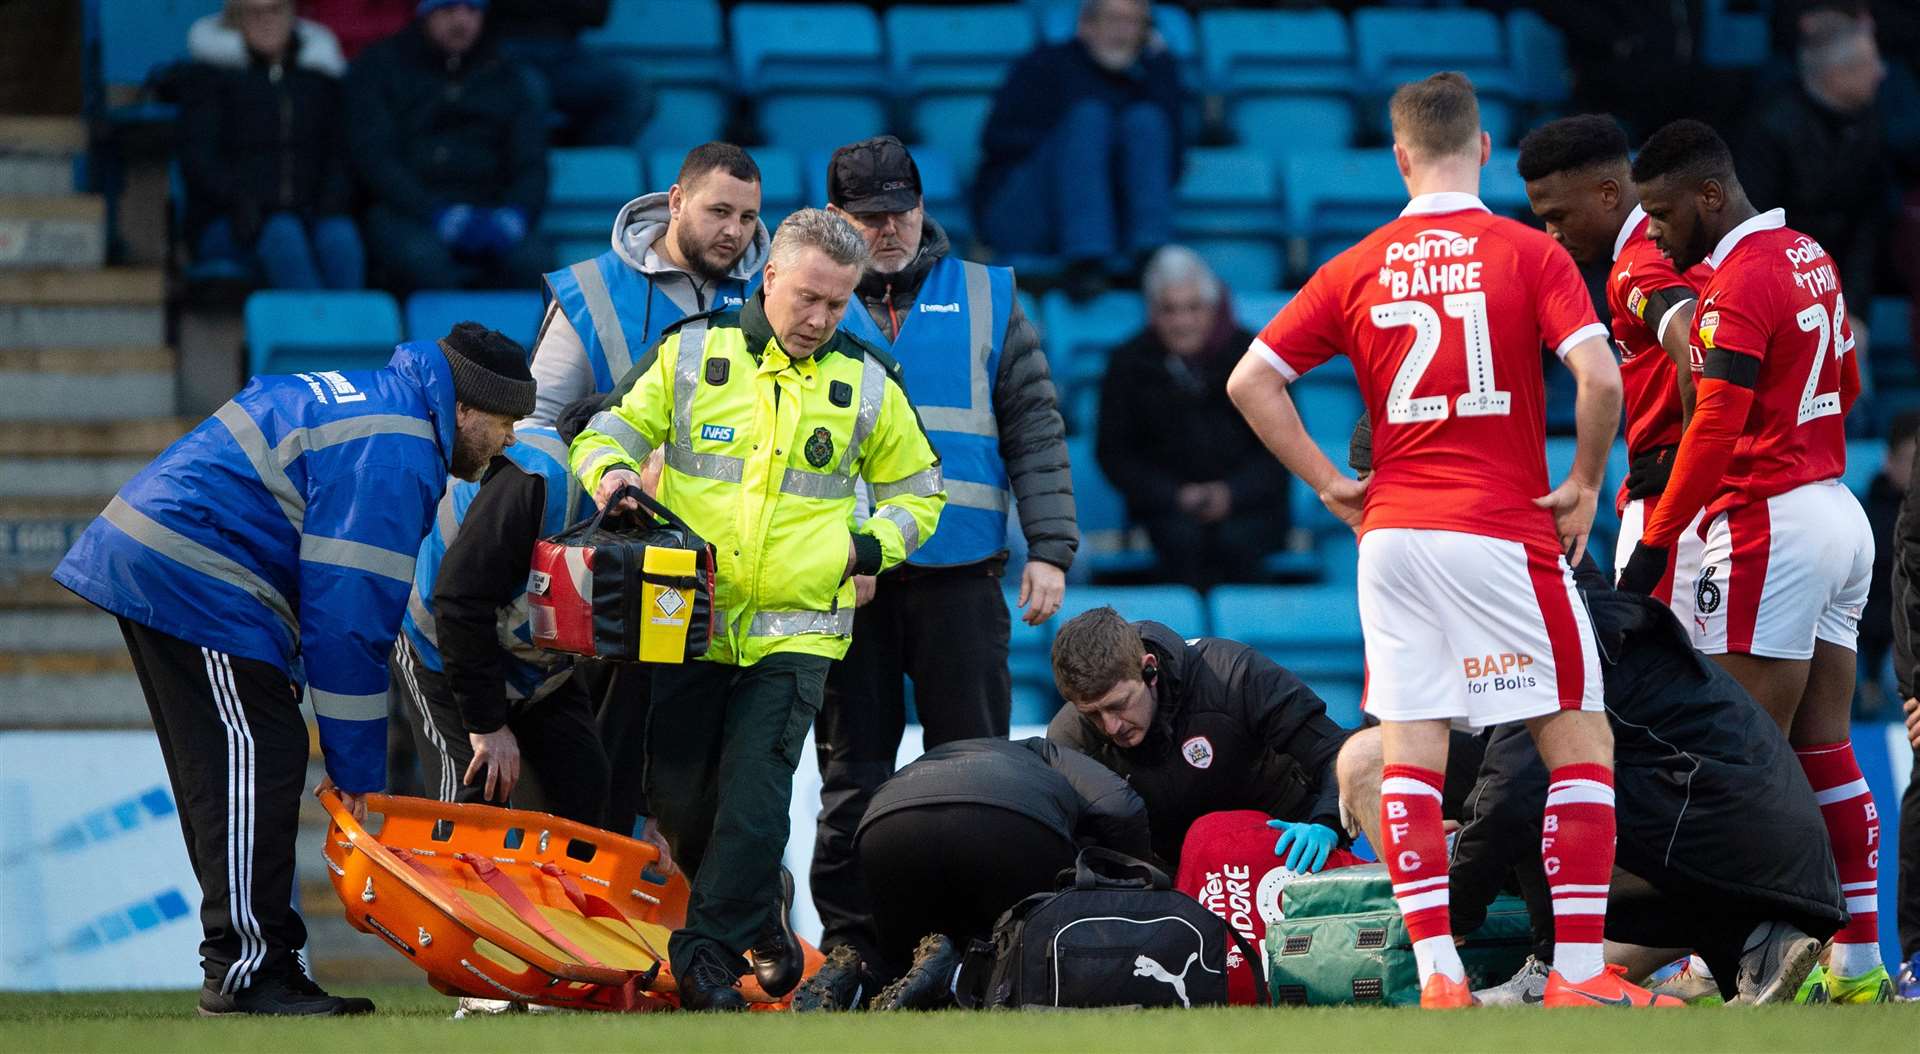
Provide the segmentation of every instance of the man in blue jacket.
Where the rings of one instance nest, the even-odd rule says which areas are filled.
[[[330,997],[307,977],[295,956],[307,933],[291,902],[295,839],[309,740],[298,705],[303,687],[312,696],[328,778],[357,816],[365,816],[364,795],[384,788],[388,657],[412,583],[414,559],[450,475],[473,479],[513,440],[512,424],[534,407],[534,386],[520,345],[475,323],[460,323],[441,341],[401,344],[386,369],[260,377],[130,480],[82,535],[53,574],[62,585],[118,617],[158,733],[189,852],[202,888],[202,1014],[333,1015],[371,1011],[369,1000]]]

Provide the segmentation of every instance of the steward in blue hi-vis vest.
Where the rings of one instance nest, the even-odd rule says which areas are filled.
[[[444,672],[434,604],[434,587],[448,548],[458,536],[470,506],[487,482],[457,481],[450,486],[438,506],[434,529],[423,539],[415,564],[414,585],[401,626],[420,662],[435,672]],[[543,538],[559,533],[593,508],[567,466],[567,446],[554,428],[523,423],[515,429],[516,443],[502,455],[521,471],[545,481],[544,504],[538,535]],[[571,656],[540,650],[532,644],[528,605],[524,588],[499,614],[499,642],[509,658],[502,664],[507,698],[513,703],[538,701],[564,681],[572,666]]]
[[[533,351],[532,371],[540,388],[533,421],[552,425],[565,405],[591,394],[609,392],[670,325],[685,317],[712,310],[737,310],[757,286],[771,240],[763,224],[759,224],[747,249],[725,277],[709,278],[676,269],[656,248],[668,229],[667,193],[647,194],[628,203],[615,219],[611,248],[598,256],[545,275],[550,316]]]
[[[993,395],[1014,296],[1013,274],[1010,270],[942,256],[925,275],[907,318],[901,319],[898,338],[890,341],[861,304],[848,311],[840,329],[890,352],[898,362],[927,433],[941,457],[948,498],[938,531],[907,560],[915,566],[950,566],[978,562],[1006,549],[1006,518],[1011,501],[1007,471],[1000,452],[1000,429],[994,410]]]

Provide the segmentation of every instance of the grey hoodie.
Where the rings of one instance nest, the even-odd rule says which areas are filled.
[[[627,346],[636,359],[656,341],[661,331],[681,318],[716,308],[714,282],[676,268],[657,251],[656,243],[666,234],[668,223],[667,192],[656,192],[631,200],[617,214],[610,239],[611,250],[628,266],[645,278],[650,290],[656,288],[679,310],[672,312],[655,310],[652,303],[628,306],[631,312],[644,320],[643,332],[626,332]],[[550,298],[530,366],[538,386],[537,407],[529,421],[551,425],[565,405],[595,392],[594,376],[582,339],[555,299]],[[729,278],[751,283],[766,262],[771,238],[764,224],[757,221],[750,245],[729,274]]]

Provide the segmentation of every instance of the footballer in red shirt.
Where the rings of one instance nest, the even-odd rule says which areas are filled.
[[[1781,209],[1760,213],[1744,194],[1725,143],[1704,123],[1680,120],[1657,131],[1641,149],[1631,172],[1651,221],[1650,234],[1677,269],[1704,261],[1713,273],[1700,290],[1691,343],[1701,367],[1695,411],[1685,430],[1669,483],[1621,577],[1621,589],[1652,590],[1680,533],[1704,510],[1704,539],[1692,631],[1696,646],[1717,659],[1782,726],[1820,801],[1852,920],[1835,938],[1834,952],[1816,980],[1834,1002],[1884,1001],[1891,987],[1877,947],[1878,814],[1853,755],[1849,734],[1858,622],[1869,592],[1874,544],[1864,511],[1839,478],[1845,470],[1844,418],[1859,390],[1858,362],[1836,267],[1817,241],[1790,228]]]
[[[1700,267],[1682,277],[1646,235],[1647,220],[1630,177],[1628,140],[1612,116],[1590,114],[1558,119],[1532,131],[1521,141],[1517,165],[1532,207],[1549,232],[1582,265],[1609,267],[1606,286],[1611,332],[1619,354],[1625,397],[1629,473],[1614,501],[1622,523],[1614,563],[1622,567],[1640,538],[1646,514],[1664,489],[1692,399],[1689,335]],[[1692,618],[1692,594],[1702,546],[1697,536],[1683,534],[1673,549],[1673,560],[1654,592],[1684,624]]]
[[[1650,1005],[1656,1000],[1603,964],[1602,931],[1613,860],[1612,737],[1602,709],[1597,649],[1566,560],[1582,552],[1620,410],[1620,375],[1574,263],[1548,236],[1489,212],[1476,195],[1489,149],[1471,82],[1453,72],[1400,87],[1392,99],[1393,155],[1412,199],[1401,216],[1323,266],[1262,332],[1229,379],[1228,393],[1272,452],[1360,534],[1358,590],[1368,667],[1367,709],[1382,720],[1381,855],[1414,944],[1424,1008],[1464,1007],[1473,1001],[1448,925],[1448,862],[1439,808],[1450,726],[1526,720],[1551,771],[1542,853],[1555,908],[1556,942],[1547,1005]],[[1373,473],[1364,484],[1340,472],[1305,432],[1287,388],[1299,375],[1342,353],[1352,359],[1373,429]],[[1579,451],[1569,480],[1550,487],[1544,455],[1542,344],[1555,350],[1578,380]]]

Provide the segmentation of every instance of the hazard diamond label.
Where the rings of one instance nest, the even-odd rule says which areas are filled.
[[[680,612],[684,607],[686,603],[677,590],[666,589],[660,591],[656,596],[656,605],[664,615],[671,617]]]

